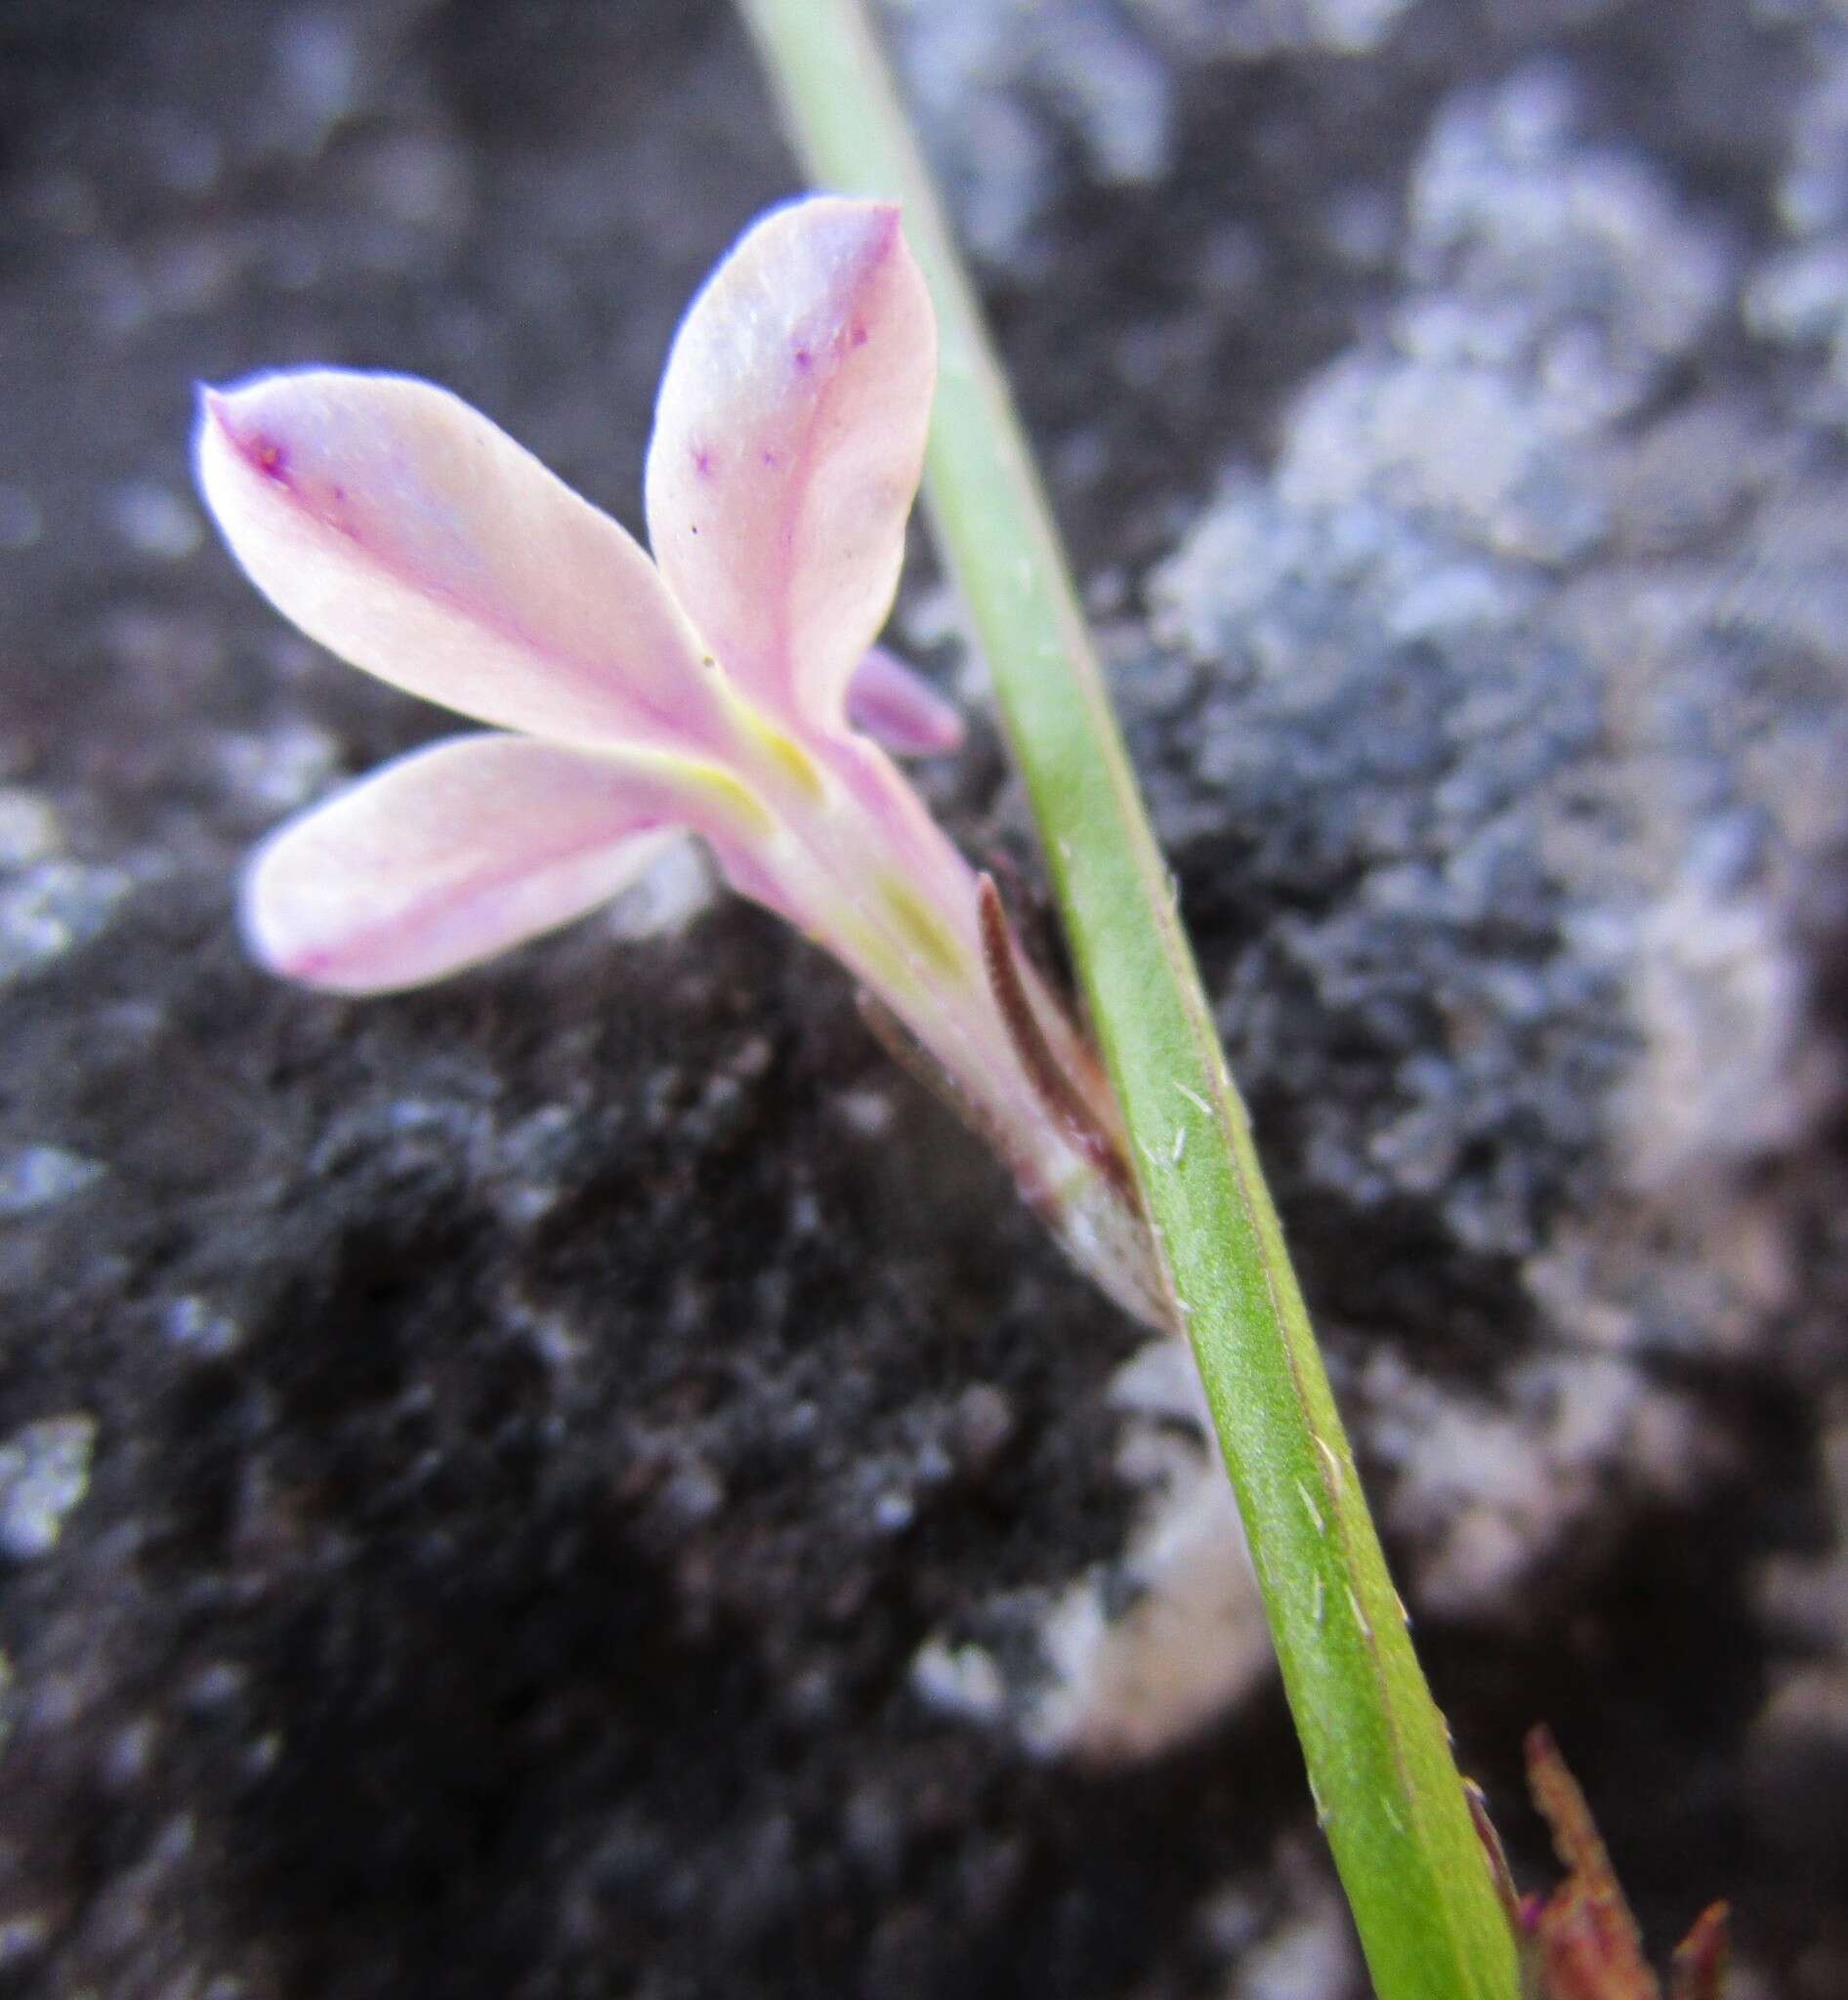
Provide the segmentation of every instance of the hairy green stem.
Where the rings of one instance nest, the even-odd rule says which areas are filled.
[[[1230,1078],[1040,485],[976,302],[861,0],[740,0],[802,150],[819,184],[902,201],[907,237],[930,281],[940,319],[943,360],[927,467],[927,493],[941,544],[989,661],[1004,720],[1029,789],[1094,1021],[1133,1143],[1131,1151],[1177,1314],[1192,1342],[1245,1525],[1313,1792],[1381,2000],[1514,2000],[1518,1987],[1514,1945],[1378,1542],[1254,1148],[1246,1111]]]

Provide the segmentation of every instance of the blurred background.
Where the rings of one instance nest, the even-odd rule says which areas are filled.
[[[747,219],[798,184],[729,10],[678,0],[0,0],[0,1991],[149,2000],[1020,1994],[1092,2000],[1356,2000],[1365,1990],[1184,1369],[1069,1273],[980,1148],[869,1044],[835,969],[683,865],[578,929],[430,992],[354,1004],[289,991],[244,963],[230,919],[239,854],[281,815],[444,724],[284,629],[215,545],[187,470],[193,382],[316,359],[445,381],[632,526],[657,369],[685,300]],[[1520,1786],[1521,1733],[1545,1718],[1587,1788],[1659,1957],[1713,1896],[1736,1902],[1742,2000],[1833,2000],[1848,1989],[1848,1272],[1842,1083],[1848,737],[1848,9],[1809,0],[890,0],[883,17],[1013,365],[1441,1703],[1532,1887],[1551,1865]],[[893,638],[970,708],[971,748],[920,781],[972,854],[1035,867],[976,659],[919,535]]]

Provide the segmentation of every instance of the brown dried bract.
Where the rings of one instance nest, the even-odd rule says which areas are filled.
[[[1469,1803],[1521,1951],[1524,1990],[1531,2000],[1662,2000],[1662,1989],[1643,1954],[1641,1936],[1581,1790],[1571,1775],[1548,1730],[1536,1726],[1525,1742],[1530,1790],[1550,1830],[1567,1877],[1549,1896],[1519,1895],[1480,1793],[1472,1788]],[[1726,1904],[1716,1902],[1703,1912],[1674,1955],[1667,2000],[1721,2000],[1728,1949]]]
[[[984,965],[989,988],[1024,1069],[1046,1110],[1126,1202],[1134,1202],[1133,1181],[1127,1164],[1084,1091],[1066,1070],[1047,1040],[1016,956],[1018,948],[993,877],[985,871],[977,877],[978,912]]]

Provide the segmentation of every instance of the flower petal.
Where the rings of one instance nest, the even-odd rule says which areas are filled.
[[[195,443],[198,483],[233,553],[257,585],[307,634],[350,661],[413,693],[499,726],[568,737],[708,740],[713,699],[697,640],[639,544],[478,412],[447,392],[406,377],[307,369],[256,378],[228,392],[205,391]]]
[[[275,971],[317,986],[352,993],[395,990],[443,977],[583,914],[626,888],[676,834],[673,786],[611,758],[526,738],[490,734],[448,739],[401,758],[283,826],[257,850],[245,873],[239,915],[254,953]]]
[[[727,671],[747,693],[783,714],[838,723],[848,678],[889,611],[903,558],[905,522],[920,476],[936,363],[936,323],[922,275],[902,237],[895,206],[819,196],[778,209],[753,227],[708,281],[678,331],[661,388],[646,474],[651,541],[670,586]]]
[[[959,711],[903,660],[882,646],[873,646],[853,671],[847,692],[847,715],[852,727],[871,736],[894,755],[911,757],[945,754],[957,750],[965,739],[965,724]]]

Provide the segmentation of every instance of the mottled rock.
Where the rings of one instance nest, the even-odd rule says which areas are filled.
[[[1061,1587],[1020,1590],[964,1613],[962,1635],[933,1634],[912,1663],[912,1686],[931,1707],[984,1724],[1006,1724],[1034,1756],[1072,1758],[1094,1767],[1143,1762],[1185,1743],[1271,1679],[1273,1658],[1239,1515],[1213,1444],[1203,1395],[1187,1350],[1171,1339],[1146,1346],[1117,1371],[1108,1400],[1130,1415],[1114,1461],[1121,1479],[1143,1498],[1122,1554]]]
[[[1178,163],[1186,78],[1192,65],[1303,54],[1360,56],[1378,49],[1407,10],[1408,0],[882,0],[918,110],[967,234],[978,253],[1017,269],[1036,265],[1035,235],[1066,178],[1061,152],[1074,139],[1090,173],[1106,186],[1155,185]]]

